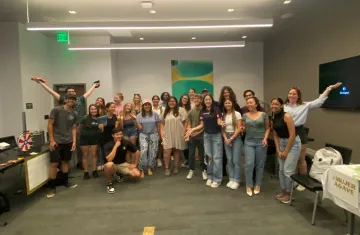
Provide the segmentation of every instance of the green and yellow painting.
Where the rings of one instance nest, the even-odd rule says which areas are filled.
[[[172,82],[172,95],[179,99],[182,94],[187,94],[191,88],[195,89],[197,93],[201,93],[202,89],[206,89],[213,95],[213,61],[189,60],[171,60]]]

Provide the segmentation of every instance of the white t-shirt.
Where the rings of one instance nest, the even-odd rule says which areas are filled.
[[[225,132],[235,132],[234,127],[232,121],[232,115],[230,114],[231,115],[226,114],[225,118],[225,122],[226,126],[225,127]],[[240,113],[236,111],[235,112],[235,116],[237,120],[241,120],[242,118]]]
[[[159,117],[160,117],[162,113],[165,109],[166,108],[164,108],[160,106],[159,105],[158,109],[154,109],[154,108],[153,106],[152,111],[157,113]]]

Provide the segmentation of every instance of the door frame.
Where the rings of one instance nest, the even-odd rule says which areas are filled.
[[[69,86],[83,86],[84,88],[84,93],[85,91],[84,95],[85,94],[87,90],[86,89],[86,83],[66,83],[62,84],[53,84],[53,89],[56,93],[58,90],[58,88],[63,87],[65,88]],[[87,111],[86,109],[87,105],[87,99],[85,99],[85,111],[87,114],[86,110]],[[54,97],[54,106],[57,102],[58,103],[55,99]],[[79,95],[78,93],[77,95]],[[81,95],[83,95],[82,93]]]

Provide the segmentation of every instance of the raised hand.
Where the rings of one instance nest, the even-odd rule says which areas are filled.
[[[35,76],[30,79],[34,81],[35,81],[39,83],[39,82],[43,83],[47,83],[45,82],[47,81],[39,76]]]
[[[335,89],[342,85],[342,83],[340,82],[337,83],[329,86],[330,89]]]

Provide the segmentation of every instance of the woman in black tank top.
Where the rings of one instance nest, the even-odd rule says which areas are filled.
[[[271,109],[273,113],[272,124],[273,131],[274,135],[274,140],[276,147],[279,160],[279,176],[280,182],[281,192],[276,194],[275,198],[281,202],[287,204],[291,201],[290,195],[292,184],[291,175],[295,174],[296,169],[298,160],[300,156],[301,146],[301,142],[300,137],[296,135],[294,122],[291,116],[283,111],[283,107],[284,101],[280,98],[274,98],[271,102]]]

